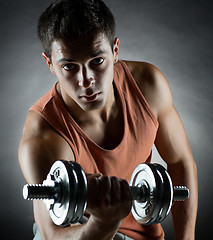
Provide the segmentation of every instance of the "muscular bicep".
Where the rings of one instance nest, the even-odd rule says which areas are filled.
[[[165,77],[158,68],[152,65],[148,64],[141,64],[140,62],[141,70],[139,76],[136,80],[141,91],[159,122],[159,130],[158,128],[155,144],[157,149],[161,156],[167,164],[173,164],[184,159],[192,159],[187,157],[191,154],[191,150],[180,118],[173,104],[173,100],[171,90],[167,81]]]
[[[161,156],[166,162],[168,164],[174,164],[185,159],[192,159],[191,158],[191,149],[181,120],[174,106],[172,105],[164,114],[160,115],[158,119],[159,123],[159,127],[156,138],[155,144],[157,149]],[[189,157],[190,154],[190,158]]]
[[[42,183],[43,181],[46,177],[51,166],[54,162],[55,158],[53,155],[51,147],[46,141],[40,138],[36,137],[37,138],[33,138],[26,140],[22,140],[19,150],[19,159],[22,171],[27,182],[30,183]]]
[[[48,173],[50,168],[55,161],[60,160],[74,161],[74,155],[72,150],[68,143],[53,129],[39,116],[34,113],[30,113],[26,121],[22,137],[19,148],[19,160],[22,171],[25,178],[28,183],[41,183],[46,177]]]

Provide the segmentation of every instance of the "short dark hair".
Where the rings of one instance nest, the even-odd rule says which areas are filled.
[[[47,55],[51,58],[51,46],[53,41],[62,38],[69,39],[81,37],[94,33],[104,33],[107,37],[111,45],[113,45],[115,32],[115,23],[114,18],[110,10],[103,1],[99,0],[56,0],[43,12],[38,21],[38,26],[37,30],[38,36]]]

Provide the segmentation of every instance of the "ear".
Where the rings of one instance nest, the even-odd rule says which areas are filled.
[[[114,41],[113,46],[114,59],[114,63],[116,63],[118,61],[119,49],[119,38],[116,37]]]
[[[46,62],[50,70],[54,75],[55,73],[55,71],[54,71],[52,63],[50,59],[46,53],[47,52],[42,52],[42,55]]]

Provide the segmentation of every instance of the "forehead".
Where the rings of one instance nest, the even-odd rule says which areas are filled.
[[[98,52],[107,52],[112,49],[107,38],[104,34],[94,34],[86,37],[79,38],[75,39],[60,39],[53,41],[52,46],[52,57],[57,59],[61,57],[67,57],[76,59],[88,56],[93,55]]]

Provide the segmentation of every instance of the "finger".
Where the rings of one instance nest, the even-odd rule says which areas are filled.
[[[100,202],[101,205],[104,206],[109,206],[111,201],[111,182],[109,177],[107,176],[102,176],[98,178],[100,182],[100,190],[98,194],[98,198]]]
[[[99,178],[99,177],[104,175],[101,173],[89,174],[91,173],[86,173],[86,177],[94,177]]]
[[[123,202],[130,202],[132,201],[132,197],[129,185],[127,181],[122,179],[123,180],[120,180],[121,196],[122,203]]]
[[[101,173],[96,173],[94,174],[93,175],[93,176],[98,178],[104,175]]]
[[[121,199],[121,195],[120,180],[116,177],[111,177],[111,205],[114,205],[120,203]]]

